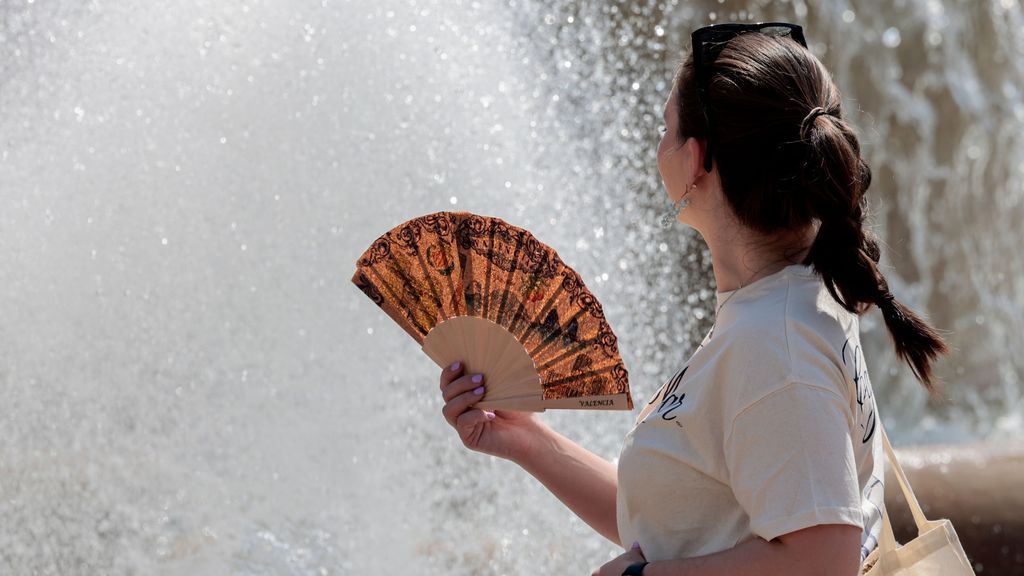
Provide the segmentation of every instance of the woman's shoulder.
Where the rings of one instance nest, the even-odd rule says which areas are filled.
[[[844,378],[842,366],[844,346],[859,345],[859,319],[837,303],[817,275],[800,269],[794,269],[787,282],[781,283],[774,289],[755,298],[741,302],[732,321],[722,336],[741,359],[732,366],[748,375],[757,374],[763,377],[752,379],[757,389],[754,394],[771,392],[772,387],[793,381],[806,381],[810,383],[822,383],[842,391]]]
[[[851,337],[859,338],[859,317],[846,309],[836,301],[820,276],[815,275],[794,283],[789,295],[786,316],[787,337],[791,345],[791,349],[795,347],[829,353],[839,354],[842,347]]]
[[[835,300],[819,276],[815,275],[791,293],[791,302],[786,319],[786,336],[790,359],[792,376],[794,380],[831,389],[845,397],[847,389],[847,373],[845,356],[851,347],[859,348],[859,317],[846,309]]]
[[[821,278],[810,267],[795,266],[788,268],[783,281],[776,282],[751,298],[739,300],[727,318],[728,332],[735,338],[756,342],[762,340],[797,339],[815,336],[829,340],[836,340],[843,334],[856,330],[859,326],[857,316],[844,308],[834,299]]]

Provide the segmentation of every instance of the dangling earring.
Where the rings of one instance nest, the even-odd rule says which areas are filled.
[[[669,227],[673,221],[677,219],[679,212],[687,207],[690,203],[685,198],[688,194],[696,189],[696,184],[694,183],[689,188],[677,201],[673,202],[672,210],[663,215],[661,222],[661,226],[665,228]]]
[[[686,201],[685,198],[687,195],[696,190],[697,186],[696,183],[693,183],[684,195],[680,199],[681,203],[680,210],[685,209],[689,205],[689,201]]]

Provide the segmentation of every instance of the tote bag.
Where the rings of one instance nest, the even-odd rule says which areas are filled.
[[[902,546],[896,542],[887,512],[883,512],[883,524],[878,546],[866,560],[862,569],[863,576],[958,576],[975,574],[949,519],[927,520],[897,459],[887,436],[879,423],[885,450],[900,485],[902,492],[908,503],[918,531],[918,536]]]

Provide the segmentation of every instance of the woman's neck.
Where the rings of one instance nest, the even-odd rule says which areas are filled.
[[[814,239],[816,230],[810,226],[799,232],[780,233],[767,236],[738,225],[725,234],[720,234],[705,238],[712,256],[712,264],[716,282],[716,290],[722,292],[734,290],[777,272],[788,266],[801,263],[806,256]]]

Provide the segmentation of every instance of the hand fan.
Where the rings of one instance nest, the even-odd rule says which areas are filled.
[[[537,240],[531,233],[497,218],[462,212],[438,212],[409,220],[378,237],[358,260],[352,282],[402,327],[440,368],[461,360],[465,365],[464,374],[484,373],[487,390],[476,408],[540,411],[550,408],[633,410],[626,370],[619,355],[616,338],[605,319],[602,308],[577,273],[563,263],[553,249]]]

